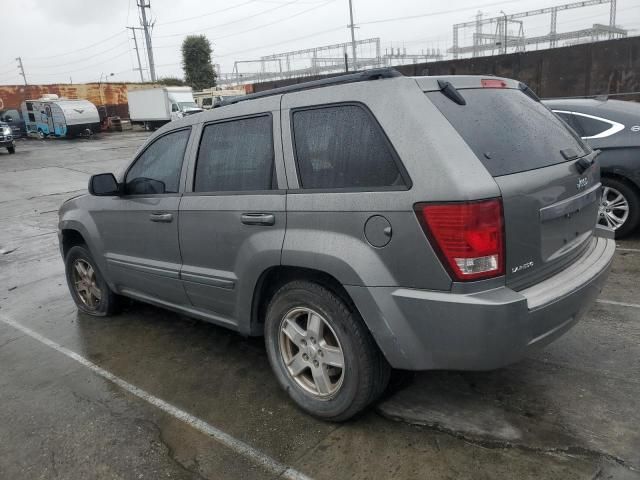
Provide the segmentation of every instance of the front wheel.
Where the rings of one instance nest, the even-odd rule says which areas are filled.
[[[9,147],[7,147],[8,153],[11,154],[15,154],[15,147],[13,146]]]
[[[389,380],[390,368],[358,313],[337,295],[321,285],[306,281],[293,281],[280,288],[268,306],[265,327],[265,340],[270,363],[279,382],[298,406],[308,413],[325,420],[344,421],[357,414],[377,399],[384,390]]]
[[[640,220],[640,199],[636,191],[624,181],[616,178],[603,177],[601,180],[602,186],[602,197],[599,209],[598,218],[599,224],[612,228],[615,232],[616,238],[621,238],[631,233],[637,227]]]
[[[71,295],[79,310],[93,316],[106,316],[114,313],[117,307],[117,297],[110,289],[100,273],[88,249],[83,245],[78,245],[71,248],[66,255],[65,264],[66,278]]]

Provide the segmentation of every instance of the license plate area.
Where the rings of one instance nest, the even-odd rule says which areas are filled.
[[[598,205],[600,193],[600,186],[599,184],[584,192],[540,209],[541,237],[540,243],[541,247],[541,257],[544,262],[552,261],[566,254],[588,239],[592,233],[597,221]]]

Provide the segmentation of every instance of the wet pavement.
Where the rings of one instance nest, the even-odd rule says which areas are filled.
[[[484,373],[432,372],[397,376],[396,386],[378,406],[355,420],[339,425],[320,422],[295,409],[271,374],[261,339],[247,339],[224,329],[135,302],[128,304],[122,314],[104,320],[79,315],[67,291],[56,235],[57,210],[64,199],[86,189],[89,174],[122,169],[146,136],[140,131],[78,140],[20,141],[15,155],[0,153],[0,479],[251,479],[293,477],[299,472],[314,479],[425,478],[511,479],[516,478],[590,479],[597,478],[640,479],[640,235],[620,242],[613,270],[601,299],[582,322],[554,344],[509,368]],[[256,452],[277,463],[274,469],[259,463]],[[229,441],[222,441],[199,423],[228,435]],[[115,383],[86,365],[94,365],[118,379]],[[188,418],[178,416],[171,408],[188,413]],[[35,338],[14,325],[35,331]],[[81,356],[72,359],[65,351]]]

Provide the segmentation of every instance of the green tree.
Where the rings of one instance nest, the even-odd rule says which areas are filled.
[[[210,42],[204,35],[192,35],[186,37],[182,45],[182,63],[185,76],[185,83],[190,86],[195,90],[200,90],[212,87],[216,85],[216,74],[213,67],[211,59],[212,49]]]
[[[177,77],[172,77],[171,76],[167,77],[159,78],[156,83],[163,85],[170,86],[182,86],[186,85],[185,81],[184,80]]]

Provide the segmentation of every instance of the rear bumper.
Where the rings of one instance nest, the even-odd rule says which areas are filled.
[[[411,370],[446,369],[463,370],[492,370],[520,360],[531,350],[546,345],[570,329],[592,305],[599,294],[608,275],[615,250],[615,242],[609,233],[598,232],[583,255],[568,268],[552,277],[527,289],[516,292],[506,286],[471,294],[460,294],[388,287],[346,287],[351,295],[382,350],[393,367]]]

